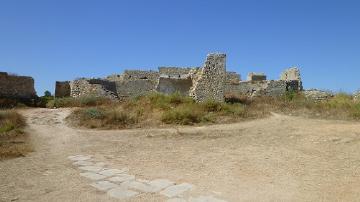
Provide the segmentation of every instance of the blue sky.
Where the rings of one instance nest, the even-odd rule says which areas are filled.
[[[53,92],[55,80],[69,80],[79,77],[101,77],[114,73],[120,73],[125,69],[155,69],[159,66],[201,66],[208,52],[223,52],[227,54],[227,70],[239,72],[244,79],[249,71],[265,72],[270,79],[277,79],[282,70],[291,66],[297,66],[301,68],[305,88],[316,88],[350,92],[360,88],[360,1],[340,0],[336,1],[296,0],[251,0],[245,1],[213,0],[54,0],[0,0],[0,70],[34,77],[38,94],[42,95],[47,88]]]

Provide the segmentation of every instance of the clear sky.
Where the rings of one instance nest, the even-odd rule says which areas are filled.
[[[0,0],[0,70],[34,77],[38,94],[42,95],[46,89],[53,91],[55,80],[69,80],[79,77],[101,77],[114,73],[120,73],[125,69],[156,70],[158,66],[202,66],[208,52],[223,52],[227,54],[227,69],[241,74],[244,79],[247,73],[253,71],[266,73],[270,79],[278,79],[279,75],[286,67],[297,66],[301,68],[305,88],[315,88],[350,92],[360,88],[360,1],[302,0],[251,0],[245,1],[233,0],[88,0]]]

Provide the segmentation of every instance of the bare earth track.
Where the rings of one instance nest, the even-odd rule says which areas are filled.
[[[35,151],[24,157],[0,162],[0,201],[87,201],[122,201],[101,192],[88,184],[92,183],[79,175],[79,169],[73,166],[68,156],[80,154],[91,155],[95,159],[105,163],[113,168],[128,168],[130,173],[138,178],[147,180],[160,179],[168,179],[177,183],[189,183],[194,185],[191,195],[210,195],[228,201],[360,201],[360,123],[352,122],[318,120],[284,116],[275,114],[270,118],[239,123],[197,127],[186,127],[159,129],[142,129],[105,131],[76,129],[68,127],[63,120],[69,113],[69,109],[31,109],[22,111],[28,120],[29,130]],[[169,199],[156,193],[143,193],[124,201],[165,201]]]

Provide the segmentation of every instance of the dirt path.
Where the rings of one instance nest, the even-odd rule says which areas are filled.
[[[197,196],[209,196],[226,201],[360,201],[360,124],[355,122],[315,120],[277,115],[267,119],[224,125],[197,127],[186,127],[163,129],[143,129],[108,131],[80,130],[67,127],[63,120],[70,110],[31,109],[23,112],[27,118],[35,151],[26,157],[8,160],[0,162],[0,201],[105,201],[166,201],[170,199],[159,192],[153,193],[139,192],[136,196],[123,200],[112,197],[89,185],[94,182],[80,175],[82,171],[67,157],[75,155],[91,155],[92,163],[113,169],[128,169],[127,174],[143,180],[166,179],[178,184],[185,183],[190,184],[194,187],[183,196],[184,200],[193,197],[193,201],[207,201]]]

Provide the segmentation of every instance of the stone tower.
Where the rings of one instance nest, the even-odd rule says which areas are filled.
[[[190,91],[190,96],[192,96],[196,101],[201,102],[208,100],[212,100],[222,102],[224,101],[224,96],[226,77],[226,54],[217,53],[207,54],[207,58],[204,65],[194,76],[193,82],[194,80],[193,85]]]

